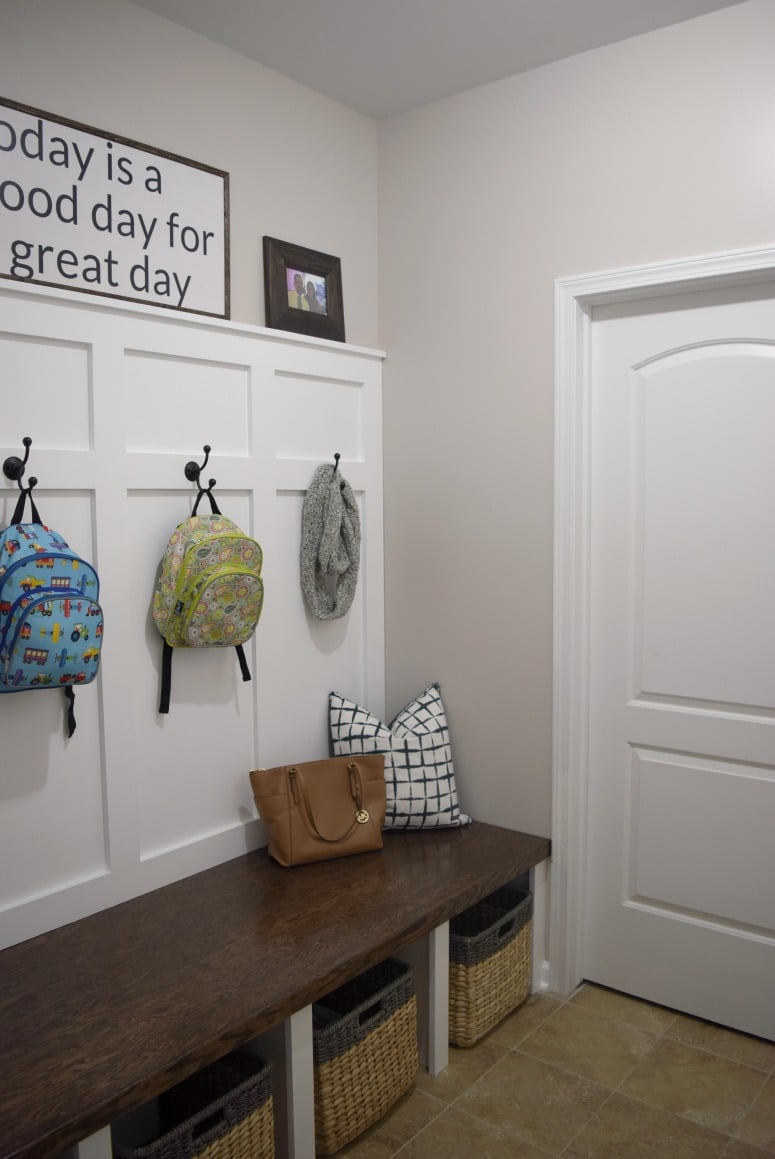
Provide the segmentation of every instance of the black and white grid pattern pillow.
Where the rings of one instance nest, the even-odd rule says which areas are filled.
[[[329,697],[329,725],[334,755],[378,753],[385,755],[386,807],[385,828],[430,828],[468,825],[472,819],[459,810],[448,727],[438,684],[433,684],[398,713],[389,726],[363,707],[335,692]]]

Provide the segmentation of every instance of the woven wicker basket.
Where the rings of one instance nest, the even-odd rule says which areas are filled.
[[[418,1066],[416,1003],[411,967],[394,959],[388,959],[327,996],[313,1008],[313,1037],[316,1155],[333,1154],[380,1118],[412,1086]]]
[[[270,1064],[246,1055],[232,1054],[196,1073],[159,1097],[160,1132],[156,1138],[139,1146],[128,1148],[114,1143],[115,1159],[274,1159],[274,1125]]]
[[[452,920],[450,929],[449,1004],[449,1041],[456,1046],[470,1047],[529,996],[532,977],[532,895],[503,887]]]

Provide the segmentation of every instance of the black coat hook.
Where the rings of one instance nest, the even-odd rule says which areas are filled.
[[[334,469],[332,475],[332,479],[336,475],[339,465],[339,461],[341,457],[340,453],[336,452],[334,455]]]
[[[195,482],[201,487],[200,475],[206,466],[208,461],[211,450],[210,446],[206,444],[202,447],[206,457],[201,465],[192,460],[185,465],[184,471],[186,478],[190,481]],[[216,481],[212,479],[209,484],[210,487],[214,486]]]
[[[198,493],[191,513],[196,516],[201,498],[205,495],[209,498],[212,514],[221,514],[211,490],[216,486],[216,478],[210,478],[206,487],[200,476],[207,464],[211,450],[210,445],[205,444],[203,448],[205,459],[201,465],[192,460],[185,465],[184,472],[187,479],[198,484]]]
[[[8,479],[17,481],[19,489],[23,491],[22,481],[29,456],[32,440],[29,436],[25,436],[22,441],[25,448],[25,452],[23,460],[16,456],[11,456],[6,459],[3,464],[3,472]],[[34,477],[30,477],[28,485],[26,489],[29,493],[37,484],[38,480]]]

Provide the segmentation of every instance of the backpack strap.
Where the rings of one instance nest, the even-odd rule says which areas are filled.
[[[161,714],[168,714],[169,710],[171,687],[172,648],[165,638],[163,642],[161,684],[160,701],[158,711]]]
[[[27,497],[30,501],[31,517],[31,522],[37,525],[44,526],[32,494],[32,489],[36,481],[31,478],[28,488],[22,488],[11,519],[11,525],[22,524]],[[75,698],[74,689],[70,684],[63,688],[66,702],[66,729],[68,738],[72,737],[77,727],[75,718],[74,705]]]
[[[212,513],[220,515],[221,512],[213,495],[212,490],[215,480],[211,478],[209,487],[205,489],[200,487],[195,503],[192,510],[192,515],[196,515],[200,501],[203,495],[207,495],[209,499]]]
[[[16,506],[11,519],[12,526],[23,522],[23,515],[27,497],[29,497],[30,501],[32,518],[31,523],[42,525],[42,521],[32,495],[32,486],[21,490]]]
[[[75,696],[73,687],[69,685],[64,687],[64,692],[67,704],[67,734],[68,738],[72,737],[76,729],[76,724],[74,710],[74,704]]]
[[[165,638],[163,642],[160,698],[158,712],[160,714],[169,714],[171,688],[172,659],[173,649]],[[211,490],[215,480],[210,480],[210,486],[206,488],[200,488],[192,510],[192,515],[196,515],[203,494],[209,498],[212,514],[221,514]]]
[[[173,649],[165,639],[163,645],[160,700],[158,710],[159,714],[169,714],[171,687],[171,676]],[[242,676],[243,682],[251,681],[251,675],[242,645],[237,645],[235,648]],[[68,686],[64,691],[73,692]]]
[[[243,682],[247,682],[251,680],[251,676],[250,672],[242,645],[236,645],[235,648],[242,676]]]

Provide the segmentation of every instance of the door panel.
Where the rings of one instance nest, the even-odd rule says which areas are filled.
[[[767,811],[772,799],[773,770],[687,754],[633,746],[631,752],[631,796],[629,844],[630,879],[626,893],[630,898],[692,911],[737,924],[762,927],[763,931],[775,927],[775,892],[772,888],[771,836]],[[709,857],[708,850],[721,851],[727,847],[739,849],[735,874],[730,874],[728,859],[717,855]],[[745,876],[746,889],[740,890],[739,873]]]
[[[676,295],[644,306],[606,307],[594,312],[591,331],[590,758],[587,898],[583,960],[585,977],[752,1033],[775,1037],[775,614],[775,298],[758,288],[749,300],[740,290]]]
[[[636,479],[633,499],[642,514],[643,612],[640,622],[641,690],[753,706],[775,708],[775,665],[761,646],[762,629],[774,625],[775,559],[767,526],[775,529],[775,346],[715,343],[659,358],[633,373],[637,419],[635,453],[642,458],[641,479]]]

